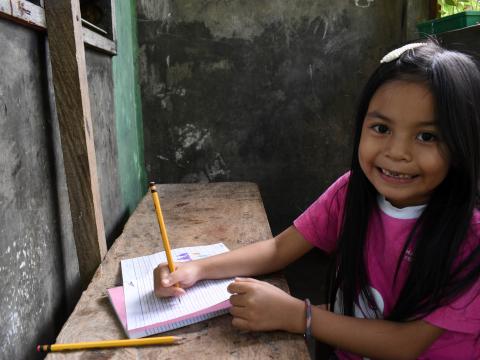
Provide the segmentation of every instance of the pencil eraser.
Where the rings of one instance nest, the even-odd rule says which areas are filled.
[[[37,345],[37,352],[40,352],[40,345]]]

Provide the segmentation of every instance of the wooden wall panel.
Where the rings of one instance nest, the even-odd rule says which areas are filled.
[[[86,69],[80,11],[78,0],[57,0],[45,2],[45,10],[54,87],[57,113],[59,122],[66,177],[72,216],[73,230],[82,282],[86,286],[106,253],[106,245],[104,227],[99,194],[96,163]]]

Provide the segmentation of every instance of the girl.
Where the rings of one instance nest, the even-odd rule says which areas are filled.
[[[386,55],[364,88],[357,114],[351,170],[341,177],[286,230],[274,238],[214,257],[181,264],[171,274],[163,264],[154,271],[156,296],[178,296],[200,279],[256,275],[280,270],[316,246],[335,257],[334,267],[330,274],[327,307],[311,307],[308,299],[304,302],[287,294],[270,284],[249,278],[238,278],[230,285],[232,325],[241,329],[257,331],[282,330],[309,335],[336,348],[336,357],[343,359],[356,359],[362,356],[375,358],[480,359],[480,212],[477,207],[480,157],[480,73],[478,65],[469,55],[447,50],[430,40],[424,43],[409,44]],[[171,285],[180,283],[180,289]]]

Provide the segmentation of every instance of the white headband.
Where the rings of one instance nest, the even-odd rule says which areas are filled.
[[[408,50],[417,48],[421,46],[425,45],[425,43],[411,43],[405,45],[390,52],[383,57],[380,61],[380,63],[387,63],[393,60],[394,60],[398,59],[400,55],[401,55],[406,51]]]

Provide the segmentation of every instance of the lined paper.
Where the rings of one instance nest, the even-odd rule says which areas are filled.
[[[175,325],[173,319],[182,318],[182,321],[188,321],[190,315],[228,300],[230,296],[226,288],[234,279],[208,280],[203,280],[186,290],[186,295],[180,297],[158,298],[154,295],[153,280],[153,270],[158,264],[167,262],[164,251],[150,255],[121,261],[127,323],[127,330],[140,329],[151,326],[152,324],[168,322]],[[217,244],[173,249],[172,254],[175,262],[190,261],[226,252],[228,248],[222,243]]]
[[[147,327],[129,330],[128,331],[127,324],[125,306],[123,286],[107,289],[109,298],[116,314],[123,327],[126,334],[129,338],[138,338],[156,334],[175,329],[209,319],[227,313],[231,303],[227,300],[214,306],[187,316],[186,318],[178,318],[166,322],[153,324]]]

